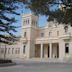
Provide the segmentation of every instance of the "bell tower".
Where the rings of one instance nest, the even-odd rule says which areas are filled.
[[[37,27],[38,25],[38,21],[39,17],[33,14],[26,14],[22,16],[22,27]]]
[[[26,52],[22,55],[25,56],[28,58],[33,57],[34,53],[33,54],[34,50],[34,43],[33,45],[34,41],[34,40],[36,37],[38,27],[38,23],[39,17],[33,14],[24,14],[22,17],[22,35],[21,33],[22,39],[21,38],[22,44],[22,50],[26,50],[25,51]],[[24,48],[25,48],[26,49],[24,49]],[[22,52],[23,52],[23,51],[22,51]]]

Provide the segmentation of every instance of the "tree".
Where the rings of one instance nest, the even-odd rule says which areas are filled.
[[[18,1],[14,0],[0,0],[0,43],[7,43],[7,44],[12,42],[13,41],[14,41],[16,36],[15,36],[14,32],[18,32],[16,30],[17,26],[14,26],[13,23],[17,21],[16,20],[14,17],[10,17],[5,14],[13,14],[20,15],[16,12],[14,11],[19,8],[18,7],[17,5],[16,7],[16,2]]]
[[[55,20],[60,23],[67,24],[71,25],[72,27],[72,0],[26,0],[26,5],[28,9],[29,7],[35,14],[39,14],[48,16],[48,21],[52,21]],[[25,1],[25,0],[23,1],[24,3]]]
[[[13,16],[13,18],[8,17],[6,14],[6,13],[19,15],[16,11],[15,13],[16,9],[18,9],[18,6],[16,6],[16,3],[22,3],[20,2],[24,3],[25,6],[26,4],[26,8],[30,8],[32,12],[33,11],[35,14],[46,15],[48,17],[48,21],[52,21],[55,20],[60,23],[67,24],[71,25],[72,27],[72,0],[0,0],[0,42],[5,43],[10,43],[11,39],[13,41],[15,37],[16,36],[12,33],[17,31],[16,30],[17,27],[12,24],[17,21],[16,20]],[[6,33],[8,36],[5,36]],[[55,9],[52,9],[53,8]]]

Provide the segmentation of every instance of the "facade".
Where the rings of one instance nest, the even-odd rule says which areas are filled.
[[[17,54],[12,54],[13,53],[11,50],[11,56],[10,54],[7,54],[6,57],[9,58],[11,57],[16,58],[17,55],[17,58],[21,58],[28,59],[33,58],[48,59],[60,59],[58,60],[71,59],[72,57],[72,27],[67,25],[59,24],[55,22],[48,22],[45,27],[39,27],[38,23],[39,17],[34,15],[35,14],[24,14],[26,15],[22,15],[22,31],[20,41],[19,40],[17,45],[16,43],[17,48],[19,48],[19,53]],[[11,45],[10,48],[8,45],[7,49],[9,47],[10,49]],[[10,57],[8,56],[10,55]],[[13,49],[13,46],[12,47]]]
[[[20,58],[20,37],[19,37],[15,39],[17,40],[15,41],[14,41],[13,45],[11,45],[0,43],[0,59],[16,59]]]
[[[71,27],[67,25],[59,24],[55,22],[48,22],[45,27],[40,28],[38,25],[38,23],[39,17],[32,14],[27,14],[23,16],[22,17],[22,36],[21,41],[22,41],[21,45],[22,43],[22,47],[23,49],[21,50],[25,50],[23,56],[26,58],[47,58],[52,59],[56,58],[54,59],[59,59],[61,60],[65,58],[71,58],[72,56],[72,27]]]

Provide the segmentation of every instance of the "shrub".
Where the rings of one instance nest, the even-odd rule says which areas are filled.
[[[0,64],[8,63],[12,63],[12,60],[8,60],[0,59]]]

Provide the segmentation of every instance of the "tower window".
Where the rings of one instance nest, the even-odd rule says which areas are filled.
[[[24,37],[26,37],[26,32],[24,32]]]
[[[27,25],[27,21],[26,19],[26,23]]]
[[[27,21],[28,25],[29,23],[29,18]]]
[[[69,53],[69,43],[65,43],[65,53]]]
[[[23,25],[26,25],[26,20],[24,20]]]

